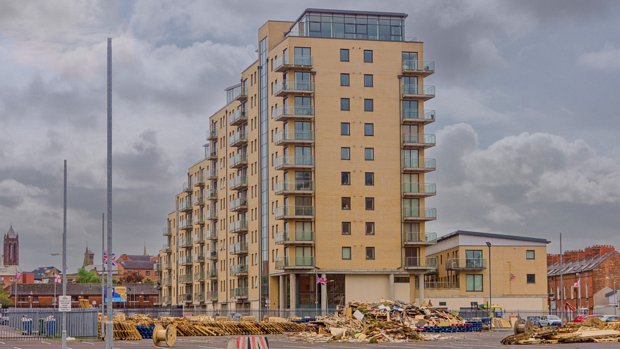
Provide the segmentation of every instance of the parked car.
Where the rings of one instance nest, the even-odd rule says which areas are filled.
[[[607,322],[611,322],[618,321],[618,317],[615,315],[602,315],[601,317],[600,315],[600,320]]]
[[[561,326],[563,325],[562,321],[558,316],[554,315],[546,315],[540,317],[540,325],[544,327],[547,326]]]
[[[526,320],[529,321],[531,321],[534,326],[541,327],[541,325],[540,321],[541,317],[539,316],[527,316]]]

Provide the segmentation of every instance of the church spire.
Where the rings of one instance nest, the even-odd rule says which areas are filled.
[[[143,255],[146,256],[147,256],[147,253],[146,242],[144,242],[144,248]]]

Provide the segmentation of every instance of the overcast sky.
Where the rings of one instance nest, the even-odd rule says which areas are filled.
[[[549,250],[557,252],[559,231],[564,233],[566,249],[604,242],[620,246],[620,1],[435,1],[235,1],[0,1],[0,231],[5,232],[11,223],[21,237],[21,264],[26,271],[40,265],[61,264],[49,254],[61,250],[62,214],[62,159],[69,161],[69,262],[72,269],[80,266],[85,245],[100,251],[101,213],[105,211],[105,37],[114,39],[114,250],[118,253],[141,253],[144,243],[152,254],[162,246],[165,216],[173,207],[175,193],[180,191],[187,167],[202,158],[209,115],[225,104],[224,88],[238,81],[240,71],[256,59],[257,28],[268,20],[294,20],[307,7],[406,12],[407,35],[425,42],[426,60],[435,60],[438,71],[427,80],[437,86],[437,97],[428,104],[437,111],[437,122],[427,128],[439,138],[429,155],[438,159],[438,170],[429,177],[438,184],[438,195],[427,204],[438,209],[438,221],[428,224],[427,230],[444,234],[460,228],[541,237],[553,240]]]

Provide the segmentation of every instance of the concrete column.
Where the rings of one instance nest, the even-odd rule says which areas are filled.
[[[425,288],[424,281],[424,274],[418,274],[418,280],[419,290],[418,297],[418,301],[421,306],[424,301],[425,297],[424,292],[425,294],[425,291],[424,286]]]
[[[296,298],[297,294],[296,279],[296,275],[292,273],[289,275],[290,281],[290,309],[292,313],[296,310]]]
[[[394,278],[394,274],[389,274],[389,299],[394,300],[395,298],[395,287]]]
[[[322,315],[325,316],[327,312],[328,303],[327,288],[327,283],[325,284],[320,285],[321,289],[321,303]],[[327,277],[325,273],[324,273],[320,276],[326,280],[328,278]]]
[[[279,278],[279,289],[278,287],[279,295],[279,310],[281,310],[285,309],[285,295],[284,284],[285,286],[284,278],[285,276],[284,275],[280,275]]]

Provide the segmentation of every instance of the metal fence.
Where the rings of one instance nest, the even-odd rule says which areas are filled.
[[[282,310],[276,309],[245,309],[241,310],[237,309],[224,309],[218,310],[206,309],[202,309],[190,307],[168,307],[166,308],[140,308],[130,309],[118,308],[114,309],[114,313],[123,313],[128,316],[134,314],[147,314],[153,317],[171,316],[176,317],[200,315],[205,315],[213,317],[220,316],[228,317],[232,319],[239,318],[242,316],[254,316],[257,320],[261,320],[267,317],[278,317],[291,318],[289,317],[313,318],[318,315],[331,314],[337,311],[336,308],[330,308],[326,310],[313,308],[305,308],[293,310],[287,309]]]
[[[17,340],[36,340],[44,338],[51,338],[60,337],[62,333],[62,313],[53,308],[36,308],[30,309],[18,308],[0,309],[0,339]],[[75,309],[67,313],[67,336],[79,338],[96,338],[98,335],[98,309]]]

